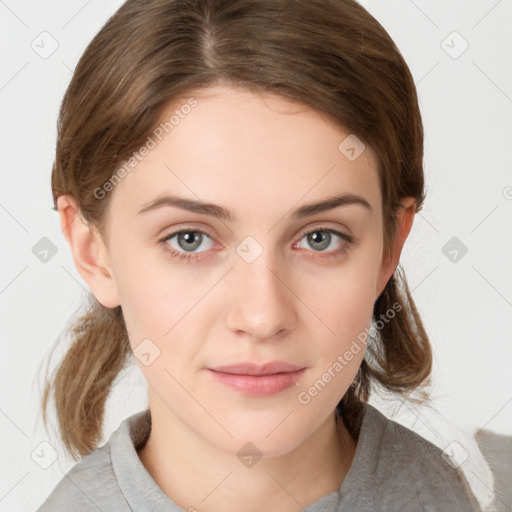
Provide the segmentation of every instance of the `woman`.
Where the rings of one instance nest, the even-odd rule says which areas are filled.
[[[73,325],[73,344],[44,391],[43,412],[54,395],[63,443],[74,458],[84,457],[61,481],[39,510],[90,510],[324,510],[478,510],[464,478],[430,442],[388,419],[366,402],[375,384],[403,396],[428,384],[431,368],[431,346],[399,265],[400,252],[425,198],[422,164],[423,132],[414,83],[402,56],[382,26],[353,1],[292,1],[128,0],[98,33],[80,60],[62,103],[52,186],[54,201],[77,268],[92,291],[90,310]],[[106,400],[114,378],[133,358],[148,383],[149,409],[127,418],[104,446],[98,448]]]

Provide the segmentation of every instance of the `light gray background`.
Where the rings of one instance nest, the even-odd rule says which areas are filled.
[[[470,454],[461,467],[470,475],[484,502],[492,482],[479,460],[472,437],[478,427],[509,437],[512,433],[512,148],[512,0],[461,1],[369,0],[362,2],[390,33],[408,62],[418,88],[425,129],[425,169],[429,194],[423,211],[417,216],[401,260],[434,348],[434,410],[402,406],[396,401],[372,400],[396,418],[444,448],[452,444],[457,458]],[[0,76],[1,148],[0,224],[2,229],[2,264],[0,268],[0,303],[2,334],[0,405],[0,511],[34,510],[75,462],[67,458],[52,432],[46,434],[39,415],[41,364],[70,316],[85,296],[85,284],[77,272],[52,207],[50,184],[58,107],[77,60],[97,31],[122,2],[117,0],[63,0],[48,2],[0,0],[1,72]],[[146,406],[145,383],[136,367],[121,378],[108,404],[104,441],[124,418]],[[32,250],[44,236],[56,245],[56,254],[43,263]],[[455,263],[444,254],[457,246],[444,246],[454,237],[468,249]],[[56,352],[52,365],[63,351]]]

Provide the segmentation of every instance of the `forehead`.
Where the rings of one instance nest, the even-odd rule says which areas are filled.
[[[241,218],[256,213],[263,207],[270,217],[281,214],[293,205],[344,192],[364,195],[376,212],[380,210],[380,191],[376,160],[372,151],[351,134],[308,107],[274,94],[263,94],[229,86],[216,86],[176,98],[166,106],[161,117],[161,123],[148,138],[148,151],[140,151],[135,165],[113,190],[111,209],[134,217],[142,205],[167,192],[224,205]]]

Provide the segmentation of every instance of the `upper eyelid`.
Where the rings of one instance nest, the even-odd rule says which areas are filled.
[[[331,229],[344,232],[348,236],[354,236],[352,230],[347,226],[342,224],[341,227],[339,221],[318,220],[310,222],[315,225],[310,228],[303,228],[296,230],[297,234],[301,233],[305,233],[317,229],[323,229],[327,230]],[[171,236],[174,234],[185,231],[198,231],[203,232],[211,236],[209,232],[210,227],[200,227],[196,225],[191,225],[187,226],[187,222],[183,222],[184,226],[182,227],[175,228],[175,230],[171,230],[167,236]],[[327,224],[330,223],[337,224],[337,226],[331,226]]]
[[[327,225],[321,224],[321,225],[310,227],[312,228],[303,228],[297,232],[302,236],[316,230],[323,230],[328,231],[330,230],[342,232],[342,234],[346,234],[347,237],[351,236],[350,230],[347,228],[332,227]],[[214,237],[210,234],[207,229],[203,228],[195,227],[191,226],[189,227],[185,226],[169,232],[168,234],[164,235],[164,238],[167,238],[183,232],[200,232],[209,236],[212,238]],[[348,233],[343,233],[343,229],[347,229]]]
[[[335,236],[340,236],[347,243],[356,241],[356,238],[351,233],[346,233],[341,229],[325,225],[320,225],[300,230],[299,235],[299,240],[308,234],[315,231],[315,230],[320,231],[334,232]],[[183,227],[171,232],[163,237],[159,240],[165,242],[177,235],[184,232],[199,232],[209,237],[213,241],[217,243],[214,237],[206,230],[202,228],[194,227]]]

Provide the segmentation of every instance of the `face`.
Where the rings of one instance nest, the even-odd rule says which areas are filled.
[[[393,269],[386,276],[382,267],[383,245],[382,205],[375,157],[368,146],[355,160],[338,148],[349,134],[310,109],[275,95],[259,95],[245,90],[218,86],[181,98],[168,107],[161,119],[168,120],[192,95],[196,102],[160,140],[113,189],[107,217],[108,233],[105,242],[110,271],[138,365],[147,381],[152,412],[180,424],[218,448],[235,453],[248,440],[267,456],[286,453],[306,440],[329,417],[352,381],[365,353],[361,335],[370,324],[373,305]],[[336,196],[345,196],[346,201],[315,208],[305,208]]]

